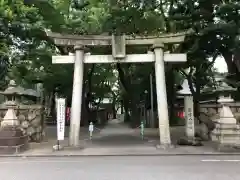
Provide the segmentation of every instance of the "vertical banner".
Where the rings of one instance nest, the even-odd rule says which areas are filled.
[[[185,96],[184,101],[185,99],[185,115],[186,129],[186,133],[187,137],[194,138],[195,134],[195,128],[194,115],[193,96],[187,96],[189,95]]]
[[[57,140],[60,141],[60,140],[64,140],[65,122],[65,115],[66,109],[65,102],[66,102],[65,98],[58,98],[57,101]]]

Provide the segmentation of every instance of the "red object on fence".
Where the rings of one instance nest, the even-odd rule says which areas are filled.
[[[184,118],[184,112],[180,111],[182,112],[178,112],[177,115],[179,118]]]
[[[66,120],[69,121],[70,121],[71,109],[72,108],[68,107],[66,109]]]

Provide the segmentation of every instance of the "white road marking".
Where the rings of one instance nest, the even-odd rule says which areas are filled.
[[[17,160],[17,161],[15,160],[13,161],[0,161],[0,165],[3,164],[15,164],[20,163],[18,164],[27,163],[78,163],[83,162],[78,160],[73,161],[75,160],[70,161],[72,160],[55,160],[57,161],[51,160]]]
[[[240,160],[223,160],[226,162],[240,162]]]
[[[205,160],[200,160],[203,162],[240,162],[240,160],[225,160],[211,159],[207,159]]]
[[[209,159],[207,160],[200,160],[203,162],[218,162],[222,160],[217,160],[211,159],[213,160]]]

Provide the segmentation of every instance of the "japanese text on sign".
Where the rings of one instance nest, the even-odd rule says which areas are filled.
[[[193,104],[193,97],[191,96],[187,96],[186,99],[186,104],[185,102],[186,110],[185,108],[186,116],[186,133],[188,137],[194,137],[195,133],[194,124],[194,119]]]
[[[57,100],[57,136],[58,140],[64,140],[65,122],[65,108],[66,110],[65,104],[65,100],[64,98],[60,98],[58,99]]]

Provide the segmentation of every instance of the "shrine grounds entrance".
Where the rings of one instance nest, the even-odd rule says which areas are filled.
[[[55,44],[62,46],[70,46],[74,47],[75,55],[65,56],[53,56],[51,61],[55,64],[59,63],[63,64],[70,63],[74,63],[74,78],[73,82],[72,105],[71,113],[70,134],[69,144],[72,146],[79,146],[79,136],[81,116],[82,94],[83,75],[84,63],[137,63],[154,62],[156,82],[156,86],[157,102],[159,118],[158,120],[159,124],[160,145],[165,146],[171,145],[168,114],[168,108],[166,90],[164,62],[172,63],[175,62],[186,62],[186,54],[175,54],[163,53],[164,44],[172,43],[170,44],[178,44],[183,42],[186,33],[178,34],[168,34],[157,37],[132,37],[123,35],[121,36],[87,36],[65,35],[49,32],[46,34],[54,39]],[[151,47],[152,51],[141,54],[126,54],[126,48],[130,46],[144,46]],[[86,48],[90,48],[93,49],[97,47],[108,47],[112,46],[112,54],[98,55],[91,55],[91,53],[86,53]]]

